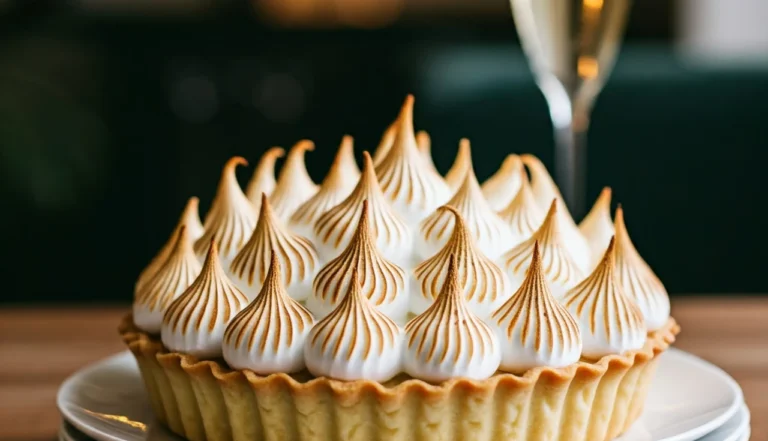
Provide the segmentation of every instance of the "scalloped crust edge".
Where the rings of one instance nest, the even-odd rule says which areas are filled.
[[[506,439],[520,441],[597,441],[613,439],[628,429],[640,414],[661,353],[673,343],[681,328],[672,317],[663,328],[649,334],[645,346],[640,350],[604,357],[594,363],[581,361],[565,368],[534,368],[520,376],[501,372],[485,380],[456,378],[437,385],[411,378],[393,386],[365,380],[345,382],[322,377],[300,382],[282,372],[264,377],[247,370],[232,370],[217,361],[199,360],[192,356],[167,351],[159,340],[137,329],[129,313],[118,327],[122,338],[135,357],[147,390],[154,413],[171,431],[191,441],[253,441],[257,440],[336,441],[366,440],[377,441],[468,440],[489,441]]]

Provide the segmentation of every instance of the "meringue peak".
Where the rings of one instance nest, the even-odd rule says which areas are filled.
[[[246,195],[256,208],[257,211],[260,206],[262,193],[271,194],[274,190],[276,185],[275,172],[275,165],[278,158],[282,158],[285,154],[285,150],[280,147],[272,147],[263,153],[246,188]]]
[[[378,165],[390,152],[391,148],[394,143],[397,132],[397,120],[389,125],[383,134],[381,139],[377,147],[374,152],[373,157],[373,161],[374,165]]]
[[[274,190],[270,196],[270,200],[277,215],[282,219],[288,219],[298,207],[309,199],[318,191],[318,187],[312,180],[307,171],[305,161],[305,152],[314,151],[315,145],[311,140],[301,140],[290,149],[284,164],[281,170]]]
[[[517,194],[522,183],[528,183],[528,178],[523,163],[519,156],[515,154],[509,154],[504,160],[498,170],[482,184],[482,191],[490,206],[496,211],[500,211],[507,206]]]
[[[462,138],[459,144],[459,148],[453,164],[445,176],[445,181],[451,189],[453,191],[455,191],[466,182],[467,176],[470,172],[474,174],[472,161],[470,141],[466,138]]]
[[[610,238],[614,235],[615,231],[610,212],[611,196],[611,187],[604,187],[595,203],[589,212],[578,226],[580,231],[588,242],[590,248],[594,263],[599,262],[599,258],[605,249]]]
[[[518,244],[533,235],[542,223],[546,214],[539,206],[534,197],[527,179],[523,179],[516,196],[511,201],[503,210],[499,212],[499,217],[509,226],[512,233],[515,238],[513,243]]]
[[[354,140],[352,136],[348,135],[344,135],[327,175],[324,180],[321,186],[321,190],[325,187],[354,187],[360,175],[360,170],[354,156]]]
[[[416,133],[416,142],[419,150],[425,158],[426,164],[431,171],[438,175],[440,175],[435,165],[432,157],[431,148],[431,139],[429,134],[426,131],[422,130]]]

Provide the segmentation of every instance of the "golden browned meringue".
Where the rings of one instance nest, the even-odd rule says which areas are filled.
[[[508,225],[513,236],[513,240],[509,243],[513,247],[532,236],[542,223],[547,213],[539,207],[532,193],[527,179],[524,179],[514,199],[499,213],[499,217]]]
[[[355,280],[351,277],[354,271],[359,271],[362,294],[381,312],[396,321],[404,321],[408,312],[408,279],[404,270],[395,264],[385,259],[377,249],[370,225],[368,200],[364,200],[354,237],[344,251],[321,269],[313,283],[313,294],[307,299],[307,307],[318,317],[323,317],[336,308],[343,294],[348,292],[350,286]]]
[[[356,222],[360,217],[363,201],[368,200],[370,216],[370,223],[375,239],[377,248],[385,258],[394,262],[401,266],[409,267],[411,262],[413,243],[410,229],[390,206],[384,196],[377,180],[371,157],[367,152],[363,152],[363,169],[359,182],[353,191],[345,200],[322,215],[315,224],[314,234],[315,244],[322,259],[328,261],[339,255],[349,244],[355,233]]]
[[[543,272],[538,242],[535,241],[531,263],[524,282],[511,298],[492,314],[490,324],[497,332],[502,348],[502,359],[499,370],[519,374],[538,366],[546,366],[554,368],[567,366],[580,360],[582,346],[582,342],[578,324],[565,307],[559,304],[552,295]]]
[[[426,163],[428,168],[437,175],[441,175],[440,174],[434,163],[431,152],[431,138],[427,132],[422,130],[416,133],[416,142],[419,150],[423,155],[426,159]]]
[[[182,225],[168,257],[164,263],[149,281],[144,284],[136,293],[133,305],[133,312],[134,322],[140,329],[153,334],[159,333],[162,325],[163,314],[172,301],[186,290],[200,273],[201,265],[194,253],[191,241],[185,225]]]
[[[160,250],[140,274],[135,285],[135,295],[141,289],[144,284],[150,280],[165,262],[168,258],[173,248],[181,228],[186,228],[188,240],[194,242],[203,235],[204,229],[199,217],[198,209],[200,200],[196,197],[189,198],[173,232],[167,241]]]
[[[479,250],[462,215],[456,208],[447,205],[437,210],[454,218],[454,226],[450,237],[444,247],[436,254],[416,267],[413,272],[415,279],[411,295],[411,312],[418,314],[427,309],[435,300],[446,281],[450,255],[455,257],[459,288],[468,306],[473,313],[485,319],[513,293],[513,287],[507,276],[495,263]]]
[[[230,282],[220,265],[216,243],[212,239],[206,259],[199,275],[195,280],[179,297],[174,300],[164,313],[161,334],[162,343],[171,351],[180,352],[200,358],[215,358],[221,356],[223,336],[229,321],[248,304],[248,298]]]
[[[247,161],[241,157],[233,157],[224,166],[216,195],[204,221],[204,234],[195,242],[194,249],[199,258],[205,256],[209,248],[211,241],[215,241],[220,254],[219,257],[224,265],[228,265],[240,249],[244,245],[256,224],[257,212],[240,188],[235,175],[235,168],[239,165],[247,165]]]
[[[387,127],[378,145],[373,154],[373,162],[376,167],[387,155],[390,151],[395,139],[397,131],[397,120]]]
[[[308,140],[301,140],[292,147],[288,153],[286,160],[280,172],[276,186],[269,198],[275,213],[279,218],[287,221],[297,208],[315,194],[319,188],[312,180],[307,171],[305,163],[305,152],[313,151],[315,147],[313,142]]]
[[[344,200],[356,186],[360,176],[360,171],[354,156],[353,145],[353,138],[347,134],[343,139],[328,173],[324,179],[317,193],[299,207],[290,218],[289,226],[297,233],[314,240],[314,225],[321,215]]]
[[[460,140],[458,151],[453,164],[445,176],[445,181],[453,193],[456,192],[465,180],[465,177],[473,168],[470,143],[468,139],[464,138]]]
[[[611,196],[611,187],[604,187],[592,208],[579,225],[579,229],[589,244],[593,261],[593,267],[600,263],[600,258],[614,235],[615,231],[610,212]]]
[[[569,248],[565,246],[566,239],[561,230],[562,218],[556,215],[559,208],[558,200],[554,199],[543,222],[537,230],[531,237],[510,250],[502,256],[503,267],[509,274],[514,290],[523,284],[537,241],[541,249],[544,275],[550,284],[550,288],[554,296],[559,299],[569,289],[583,280],[584,272],[577,264]]]
[[[502,163],[501,167],[490,177],[482,184],[482,190],[485,197],[489,204],[495,211],[499,211],[508,206],[519,190],[522,183],[528,180],[523,164],[519,156],[515,154],[509,154]]]
[[[246,188],[246,195],[254,206],[257,212],[260,208],[261,200],[261,194],[265,192],[269,197],[276,187],[275,170],[275,165],[278,158],[282,158],[285,154],[284,148],[278,147],[272,147],[262,155]]]
[[[515,240],[508,225],[492,210],[483,196],[472,166],[471,158],[467,156],[463,160],[468,167],[462,179],[462,183],[452,198],[446,204],[453,207],[460,213],[469,232],[474,239],[476,247],[485,255],[492,260],[497,259],[504,251],[508,250]],[[421,222],[417,236],[417,251],[422,258],[429,258],[439,251],[446,243],[453,228],[455,215],[445,210],[437,210]],[[461,143],[466,156],[469,151],[469,140],[463,139]]]
[[[664,326],[670,317],[670,303],[667,291],[662,283],[650,267],[638,253],[628,234],[624,219],[623,209],[619,206],[616,211],[615,219],[616,241],[616,275],[624,293],[634,301],[642,313],[647,328],[651,331],[657,330]]]
[[[400,214],[408,225],[414,228],[422,220],[450,198],[451,192],[447,185],[439,175],[430,170],[416,144],[413,125],[413,109],[414,99],[412,95],[408,95],[403,106],[397,122],[397,134],[389,153],[376,167],[376,172],[383,192],[396,212]]]
[[[267,196],[263,194],[259,220],[250,238],[231,263],[229,270],[232,281],[251,299],[257,295],[268,272],[272,253],[276,255],[282,267],[283,282],[291,297],[300,301],[306,299],[311,293],[312,281],[319,267],[319,261],[313,244],[307,239],[291,232],[274,213]]]
[[[614,239],[612,238],[600,264],[589,277],[567,292],[562,302],[578,321],[583,341],[583,357],[597,359],[610,354],[619,354],[642,348],[646,339],[646,330],[642,313],[633,300],[624,294],[615,273]]]

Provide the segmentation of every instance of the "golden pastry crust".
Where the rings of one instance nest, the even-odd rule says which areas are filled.
[[[202,361],[185,354],[167,352],[159,339],[137,330],[130,315],[124,319],[119,328],[122,338],[136,358],[157,417],[174,432],[192,441],[278,440],[323,441],[372,440],[495,440],[499,439],[585,441],[609,440],[623,433],[640,415],[659,355],[674,341],[680,327],[671,317],[666,326],[650,334],[643,349],[620,355],[606,356],[595,362],[582,361],[565,368],[534,368],[519,376],[501,372],[486,380],[453,379],[440,384],[430,384],[417,379],[401,378],[383,384],[370,381],[345,382],[326,378],[313,378],[279,373],[264,377],[249,371],[233,371],[220,361]]]

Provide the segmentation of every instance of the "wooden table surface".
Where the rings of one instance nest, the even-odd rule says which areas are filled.
[[[54,441],[61,420],[55,405],[55,396],[60,383],[68,376],[83,366],[124,349],[116,333],[117,322],[129,308],[110,307],[106,308],[12,308],[0,309],[0,441]],[[752,441],[768,441],[768,299],[731,297],[701,298],[674,298],[673,313],[683,329],[676,346],[721,366],[737,380],[743,389],[746,401],[752,414]]]

